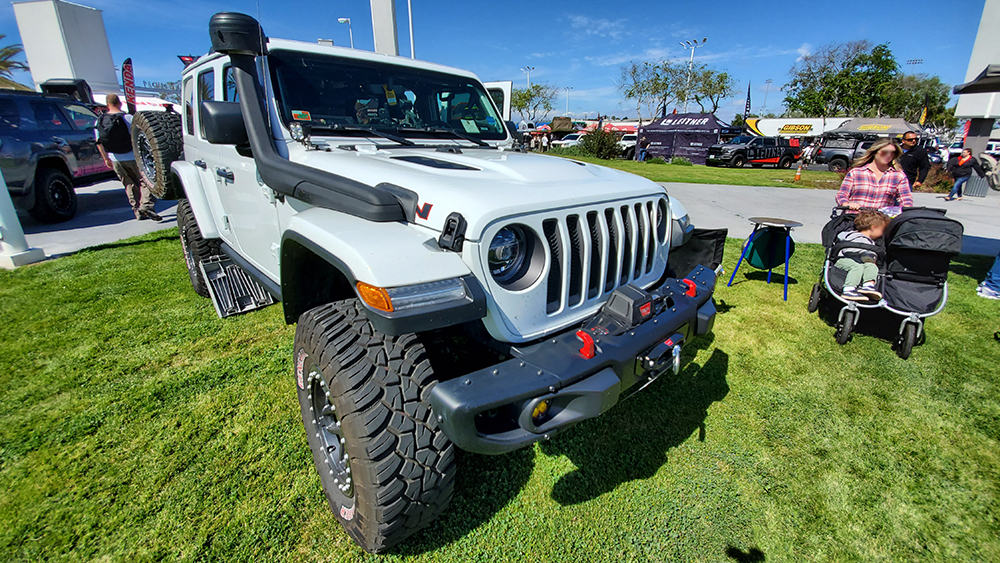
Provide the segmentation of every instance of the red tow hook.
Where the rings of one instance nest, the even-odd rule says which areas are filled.
[[[693,298],[697,296],[697,287],[696,283],[692,280],[686,278],[681,281],[689,288],[684,294]]]
[[[579,351],[582,357],[587,360],[595,358],[596,353],[596,347],[593,338],[589,332],[582,330],[578,330],[575,335],[582,341],[583,345]]]

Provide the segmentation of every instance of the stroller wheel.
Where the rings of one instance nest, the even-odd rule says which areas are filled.
[[[897,355],[902,359],[908,359],[917,340],[917,326],[912,323],[907,323],[902,331],[897,349]]]
[[[837,329],[835,337],[838,344],[843,345],[847,344],[850,341],[857,314],[856,311],[849,310],[844,312],[843,318]]]
[[[812,292],[809,299],[807,308],[810,313],[813,313],[817,311],[819,307],[821,294],[821,286],[819,283],[815,283],[812,289]]]

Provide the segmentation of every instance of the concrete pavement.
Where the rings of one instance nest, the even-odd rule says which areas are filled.
[[[753,227],[747,219],[754,216],[765,216],[783,218],[801,222],[804,226],[793,231],[793,239],[798,242],[821,243],[821,228],[829,221],[835,195],[834,190],[675,183],[662,183],[670,195],[678,198],[687,209],[693,223],[700,228],[728,228],[730,237],[746,239]],[[940,194],[914,193],[915,205],[947,209],[947,216],[963,223],[965,230],[962,252],[994,256],[1000,254],[1000,193],[991,192],[985,198],[965,197],[962,201],[945,202]]]
[[[122,184],[116,178],[77,188],[78,208],[75,218],[64,223],[48,224],[38,222],[25,212],[18,213],[29,246],[43,249],[47,257],[52,258],[75,252],[88,247],[111,242],[176,226],[176,201],[157,201],[155,210],[164,219],[159,224],[150,220],[137,221],[132,213]]]

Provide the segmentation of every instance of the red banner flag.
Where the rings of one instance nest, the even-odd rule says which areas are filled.
[[[127,58],[122,65],[122,76],[128,112],[130,114],[135,114],[136,110],[136,99],[134,78],[133,67],[131,58]]]

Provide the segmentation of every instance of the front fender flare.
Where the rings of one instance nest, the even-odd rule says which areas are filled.
[[[207,239],[216,239],[222,237],[215,223],[207,197],[201,183],[200,173],[194,165],[185,161],[176,161],[171,164],[171,170],[178,178],[181,183],[185,196],[188,200],[197,221],[199,229],[203,237]]]

